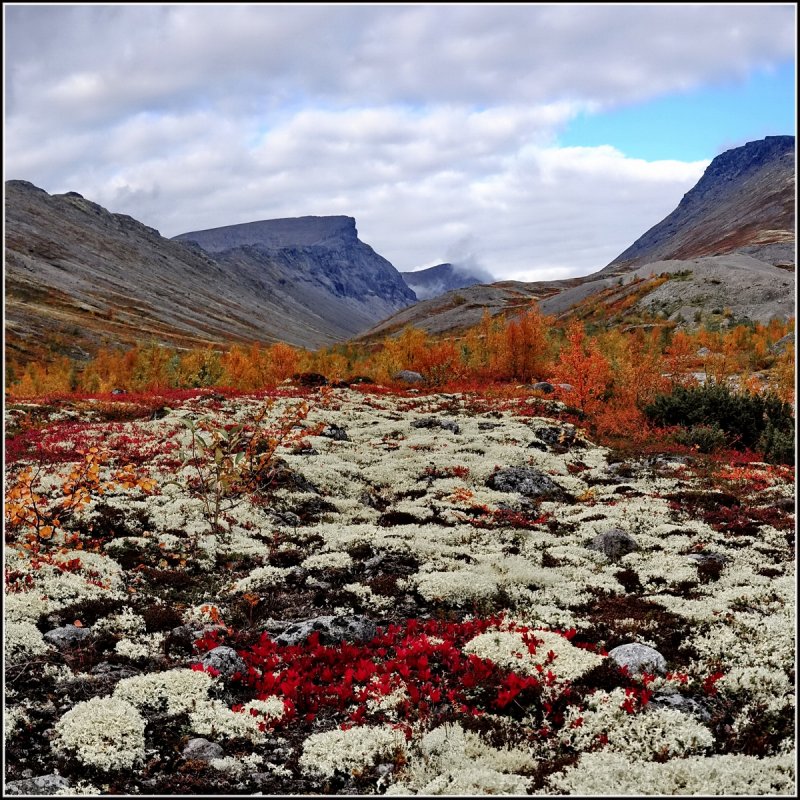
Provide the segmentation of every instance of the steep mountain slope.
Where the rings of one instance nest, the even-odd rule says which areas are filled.
[[[443,263],[426,269],[400,273],[406,283],[415,293],[419,300],[427,300],[443,294],[449,291],[479,284],[490,283],[495,280],[487,274],[478,275],[468,268],[460,268],[450,263]]]
[[[347,248],[316,245],[304,249],[302,274],[286,273],[298,257],[296,249],[282,250],[282,257],[266,261],[258,253],[251,259],[245,249],[235,258],[223,252],[218,260],[195,245],[163,238],[158,232],[125,215],[114,214],[73,192],[53,196],[25,181],[6,182],[6,352],[20,362],[50,350],[80,357],[104,344],[130,343],[151,338],[182,347],[231,342],[284,342],[313,348],[342,340],[414,298],[395,271],[387,280],[381,276],[394,268],[361,242],[362,261],[375,260],[375,279],[359,267],[361,299],[337,287],[337,275],[346,269]],[[354,222],[336,224],[339,238],[356,239]],[[388,299],[380,294],[388,286]]]
[[[729,253],[744,248],[757,258],[761,248],[774,243],[795,243],[795,140],[793,136],[771,136],[727,151],[714,158],[698,183],[687,193],[673,212],[648,231],[602,270],[600,274],[617,274],[660,260],[688,259]]]
[[[173,239],[198,245],[218,262],[236,272],[267,281],[266,275],[280,287],[281,293],[310,308],[337,327],[343,336],[355,334],[391,313],[414,302],[416,298],[391,263],[358,239],[355,220],[348,216],[306,217],[260,221],[186,233]]]
[[[696,186],[686,194],[676,209],[604,268],[589,275],[568,280],[537,283],[514,283],[514,297],[497,288],[505,284],[456,290],[404,310],[365,333],[372,338],[378,330],[396,334],[407,323],[435,333],[457,332],[473,324],[485,307],[492,313],[520,313],[519,296],[539,299],[542,312],[560,317],[583,312],[594,296],[609,307],[635,291],[637,295],[629,313],[645,313],[688,327],[713,319],[766,321],[774,316],[786,318],[795,314],[795,140],[793,136],[774,136],[733,149],[715,157]],[[637,282],[663,273],[677,276],[650,288]]]

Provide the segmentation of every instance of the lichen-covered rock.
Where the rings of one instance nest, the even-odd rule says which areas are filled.
[[[52,795],[61,790],[66,790],[70,788],[69,780],[59,775],[52,774],[21,780],[7,782],[5,785],[5,790],[8,795],[18,796],[19,795]]]
[[[188,760],[193,760],[210,761],[216,758],[222,758],[224,755],[224,750],[219,744],[210,741],[204,738],[198,737],[190,740],[186,745],[182,752],[182,756]]]
[[[662,654],[652,647],[638,643],[629,643],[613,648],[608,655],[621,667],[626,667],[630,675],[636,675],[642,672],[665,674],[667,665],[665,659]]]
[[[332,644],[344,641],[352,642],[363,641],[368,641],[376,635],[377,629],[374,623],[366,617],[355,615],[343,616],[321,616],[290,625],[275,641],[282,646],[295,645],[304,641],[316,631],[319,635],[322,644]]]
[[[612,561],[616,561],[626,555],[639,549],[638,544],[633,536],[620,529],[613,529],[597,535],[586,548],[600,552],[605,555]]]
[[[90,635],[90,630],[83,627],[77,627],[73,625],[68,625],[50,630],[43,635],[43,639],[60,650],[68,649],[77,645]]]
[[[332,439],[336,441],[349,441],[350,439],[345,429],[334,424],[330,424],[323,429],[320,434],[321,436]]]
[[[439,428],[445,430],[449,430],[457,434],[460,432],[460,426],[453,420],[441,419],[434,417],[427,417],[422,419],[416,420],[411,423],[411,427],[416,428]]]
[[[226,646],[218,646],[204,654],[200,660],[201,664],[206,668],[210,667],[218,671],[223,678],[230,678],[235,672],[244,672],[246,668],[245,662],[243,660],[234,649]]]
[[[561,487],[541,471],[530,467],[511,467],[498,470],[490,476],[487,482],[487,487],[503,492],[517,492],[529,497],[555,497],[563,494]]]

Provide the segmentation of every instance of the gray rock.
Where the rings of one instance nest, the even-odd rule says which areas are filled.
[[[193,738],[187,743],[182,752],[183,758],[187,759],[207,761],[224,756],[224,750],[219,744],[210,741],[204,738]]]
[[[632,552],[639,549],[638,544],[633,536],[620,529],[612,529],[596,536],[586,548],[600,552],[608,557],[611,561],[615,561]]]
[[[676,692],[667,693],[659,692],[652,699],[652,704],[676,710],[695,716],[701,721],[706,722],[710,720],[711,715],[707,708],[699,701]]]
[[[567,383],[560,383],[555,385],[555,387],[565,392],[571,392],[574,390],[572,385],[571,385]]]
[[[699,357],[705,358],[711,355],[710,349],[706,347],[702,347],[696,351],[696,355]]]
[[[393,376],[394,380],[412,384],[423,382],[424,380],[423,376],[417,372],[409,370],[402,370]]]
[[[529,497],[540,497],[557,496],[563,494],[561,487],[539,470],[529,467],[509,467],[497,471],[491,475],[487,481],[487,486],[501,492],[517,492]]]
[[[498,427],[501,427],[501,423],[487,422],[479,422],[477,426],[479,430],[484,431],[488,430],[492,430]]]
[[[138,671],[128,666],[119,664],[112,664],[108,662],[101,662],[90,670],[90,674],[94,675],[111,677],[112,679],[119,680],[139,674]]]
[[[326,426],[320,434],[321,436],[332,439],[336,441],[350,441],[349,436],[345,429],[333,424]]]
[[[346,615],[344,616],[321,616],[293,624],[281,633],[275,640],[279,644],[285,646],[298,644],[304,641],[315,632],[319,633],[321,644],[333,644],[344,641],[351,642],[369,641],[376,635],[377,629],[374,623],[367,618],[359,615]]]
[[[78,645],[90,635],[90,629],[82,627],[77,627],[73,625],[68,625],[56,628],[47,632],[43,635],[43,639],[50,644],[61,650],[69,649]]]
[[[230,678],[235,672],[243,672],[247,669],[244,661],[233,648],[226,646],[219,646],[207,652],[201,657],[200,662],[205,667],[210,667],[218,671],[223,678]]]
[[[540,391],[548,394],[554,392],[554,385],[546,381],[542,381],[531,385],[531,389],[536,391]]]
[[[67,779],[58,775],[52,774],[23,780],[11,781],[5,784],[5,788],[8,795],[53,795],[59,790],[64,789],[68,789],[70,785]]]
[[[419,429],[420,428],[424,428],[428,429],[433,428],[438,428],[451,431],[457,434],[460,432],[460,426],[453,420],[441,419],[434,417],[428,417],[426,418],[416,420],[411,423],[411,427]]]
[[[649,646],[638,643],[631,643],[617,646],[609,652],[609,656],[621,667],[627,667],[629,674],[636,675],[642,672],[665,674],[666,670],[666,660],[657,650]]]
[[[563,425],[538,428],[535,432],[535,436],[558,452],[565,452],[575,446],[582,447],[586,446],[585,442],[580,438],[577,430],[571,425]]]

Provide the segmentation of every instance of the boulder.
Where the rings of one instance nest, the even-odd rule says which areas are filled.
[[[460,433],[460,427],[455,420],[441,419],[434,417],[428,417],[421,419],[415,420],[411,423],[411,427],[416,428],[438,428],[451,431],[456,434]]]
[[[668,693],[662,692],[656,693],[651,702],[655,705],[665,708],[672,709],[697,717],[701,722],[707,722],[711,719],[711,715],[707,708],[700,702],[693,698],[682,695],[676,691]]]
[[[212,742],[204,738],[193,738],[187,743],[182,752],[183,759],[191,760],[211,761],[216,758],[222,758],[224,755],[224,750],[219,744]]]
[[[67,790],[70,786],[69,781],[65,778],[59,775],[51,774],[22,780],[12,781],[5,784],[5,790],[8,795],[52,795],[61,790]]]
[[[490,488],[503,492],[517,492],[529,497],[543,497],[558,496],[564,493],[561,487],[542,472],[534,468],[528,467],[511,467],[498,470],[489,477],[486,485]]]
[[[625,555],[639,549],[638,544],[633,536],[620,529],[613,529],[597,535],[587,547],[589,549],[601,552],[605,555],[612,561],[617,561]]]
[[[541,381],[531,385],[530,388],[535,391],[538,391],[549,394],[553,392],[555,387],[550,383],[545,381]]]
[[[312,387],[324,386],[328,384],[328,380],[325,376],[318,373],[310,372],[299,373],[292,376],[292,379],[301,386]]]
[[[235,672],[246,672],[246,665],[244,661],[233,648],[226,646],[219,646],[207,652],[201,657],[200,662],[206,668],[212,668],[218,671],[223,678],[230,678]]]
[[[82,627],[77,627],[73,625],[68,625],[50,630],[43,635],[43,639],[50,644],[61,650],[69,649],[78,645],[90,635],[90,629]]]
[[[565,424],[558,426],[549,426],[536,429],[534,433],[537,438],[551,447],[556,452],[563,453],[574,447],[586,447],[586,443],[581,439],[575,426]]]
[[[409,370],[402,370],[394,375],[393,379],[400,382],[412,384],[420,383],[424,381],[423,376],[417,372]]]
[[[612,649],[609,653],[609,657],[615,661],[619,667],[627,667],[629,674],[634,676],[644,672],[652,674],[658,673],[662,675],[666,673],[666,660],[655,648],[639,643],[628,643]]]
[[[345,615],[343,616],[322,616],[295,623],[284,630],[275,640],[279,644],[284,646],[295,645],[304,641],[314,633],[318,633],[322,644],[333,644],[345,641],[350,642],[361,642],[371,640],[377,633],[376,625],[366,617],[358,615]]]
[[[334,424],[330,424],[323,429],[320,434],[323,437],[332,439],[336,441],[350,441],[349,437],[345,429]]]

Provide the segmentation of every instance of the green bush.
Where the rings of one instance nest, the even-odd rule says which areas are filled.
[[[795,425],[790,406],[772,393],[762,395],[734,392],[725,385],[708,383],[699,387],[675,387],[670,394],[659,396],[643,410],[646,416],[659,426],[680,426],[688,429],[684,436],[690,438],[692,429],[698,429],[694,435],[700,437],[694,444],[712,446],[719,438],[719,434],[713,432],[714,428],[723,433],[728,446],[762,451],[766,459],[790,464],[794,457],[794,431]]]
[[[697,448],[701,453],[711,453],[717,450],[724,448],[728,443],[727,437],[724,431],[716,425],[696,425],[689,428],[684,428],[676,434],[675,438],[678,443]]]

